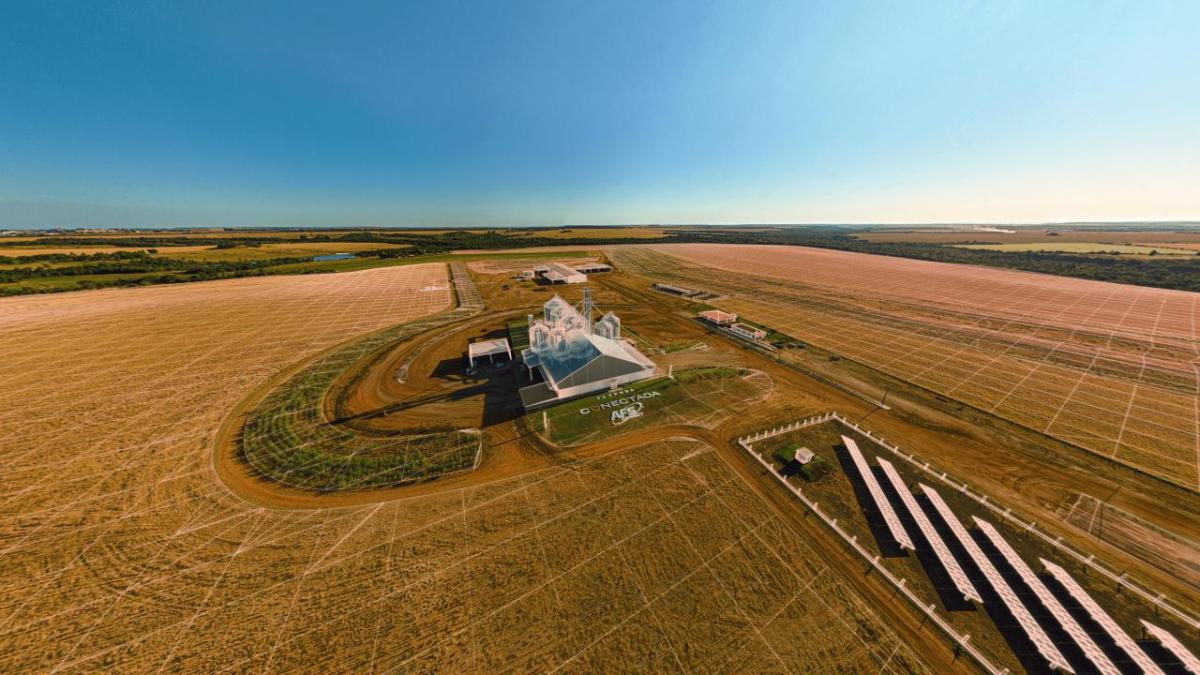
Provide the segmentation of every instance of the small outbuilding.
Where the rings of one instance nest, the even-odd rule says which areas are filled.
[[[737,322],[738,314],[726,312],[714,309],[700,312],[699,316],[710,323],[719,326],[726,326],[731,325]]]
[[[802,465],[808,464],[814,457],[814,453],[807,447],[800,446],[795,449],[794,456],[795,461]]]
[[[470,367],[474,367],[476,359],[488,356],[489,362],[494,362],[496,355],[504,354],[510,362],[512,358],[509,342],[506,338],[500,338],[496,339],[479,341],[472,343],[468,346],[468,356]]]
[[[738,335],[754,340],[763,340],[767,335],[766,331],[743,323],[736,323],[729,326],[729,330]]]
[[[575,270],[581,273],[587,274],[606,273],[612,271],[612,267],[607,264],[595,262],[591,263],[587,263],[575,266]]]

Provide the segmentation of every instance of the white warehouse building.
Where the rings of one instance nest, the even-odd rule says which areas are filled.
[[[520,391],[523,404],[528,409],[595,392],[620,386],[652,376],[656,369],[654,363],[621,337],[621,321],[614,313],[608,312],[595,322],[590,318],[594,310],[590,295],[585,288],[582,312],[557,295],[544,304],[542,318],[530,316],[529,337],[530,346],[522,351],[522,360],[526,370]]]
[[[586,274],[578,270],[563,264],[551,262],[534,268],[534,276],[543,280],[547,283],[554,284],[571,284],[584,283],[588,280]]]

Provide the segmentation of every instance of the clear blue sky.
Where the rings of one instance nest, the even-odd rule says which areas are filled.
[[[3,2],[0,20],[0,226],[557,224],[647,222],[912,222],[1200,218],[1200,2],[1011,1],[940,2],[515,2],[58,2]]]

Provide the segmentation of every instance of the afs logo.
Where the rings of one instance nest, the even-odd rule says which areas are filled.
[[[636,403],[614,411],[611,413],[610,420],[613,425],[619,425],[631,420],[643,416],[643,412],[644,404],[640,402]]]

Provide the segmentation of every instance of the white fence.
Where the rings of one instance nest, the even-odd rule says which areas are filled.
[[[801,489],[788,483],[784,477],[775,471],[770,462],[763,458],[747,441],[752,438],[758,440],[834,419],[835,415],[828,414],[754,435],[738,439],[739,444],[764,466],[774,477],[797,497],[849,546],[885,578],[892,586],[930,619],[936,626],[969,655],[986,671],[995,675],[1007,673],[1009,669],[997,667],[970,643],[970,635],[959,633],[937,613],[935,603],[926,603],[906,586],[906,579],[897,577],[881,564],[879,555],[874,555],[858,543],[856,535],[850,535],[837,524],[837,520],[824,513],[816,502],[804,495]]]
[[[989,501],[986,495],[971,490],[967,483],[957,483],[944,472],[935,470],[930,465],[905,452],[879,435],[854,423],[835,412],[829,412],[741,438],[737,442],[761,461],[763,460],[753,449],[754,442],[830,421],[836,421],[856,431],[932,478],[970,498],[1018,528],[1023,529],[1038,537],[1053,547],[1114,582],[1118,588],[1126,588],[1160,610],[1172,615],[1194,630],[1200,630],[1200,621],[1182,609],[1170,603],[1165,595],[1145,589],[1127,579],[1126,573],[1116,573],[1096,562],[1093,555],[1086,556],[1063,543],[1060,537],[1053,536],[1037,528],[1036,523],[1025,521],[1012,514],[1010,509]]]

